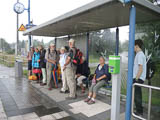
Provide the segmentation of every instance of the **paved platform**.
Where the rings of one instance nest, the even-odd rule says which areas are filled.
[[[90,105],[87,104],[82,101],[87,97],[88,90],[86,90],[86,93],[82,94],[80,90],[77,90],[77,95],[78,95],[77,99],[73,100],[68,100],[64,99],[69,95],[60,93],[60,88],[49,91],[48,90],[47,86],[43,86],[43,87],[38,84],[34,82],[30,82],[25,78],[20,79],[16,78],[15,79],[15,75],[14,68],[10,68],[0,65],[0,120],[57,120],[55,119],[64,120],[110,120],[111,104],[111,97],[109,94],[103,93],[101,90],[101,94],[99,93],[96,100],[96,104]],[[124,120],[125,118],[125,102],[121,102],[121,106],[120,113],[121,111],[120,120]]]
[[[31,84],[29,83],[27,79],[23,78],[21,79],[15,78],[14,68],[10,68],[0,65],[0,120],[75,120],[70,114],[57,106],[54,102],[38,92],[37,90],[33,88]]]
[[[67,100],[64,98],[68,96],[68,94],[64,94],[60,93],[60,88],[56,89],[51,90],[53,91],[48,91],[48,87],[46,86],[41,86],[35,82],[33,82],[35,81],[31,82],[32,86],[38,91],[42,94],[46,96],[48,98],[52,99],[53,102],[58,106],[72,115],[75,119],[80,120],[110,120],[111,104],[111,96],[104,95],[99,93],[96,100],[96,104],[90,105],[89,105],[83,101],[87,96],[88,92],[88,90],[86,90],[86,93],[82,94],[79,88],[77,91],[77,99],[73,100]],[[121,120],[125,120],[124,119],[125,103],[123,102],[121,102]],[[61,85],[58,86],[61,87]]]

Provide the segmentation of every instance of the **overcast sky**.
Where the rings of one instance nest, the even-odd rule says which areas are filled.
[[[61,15],[74,9],[84,5],[90,2],[95,1],[93,0],[31,0],[31,20],[33,20],[33,23],[37,25],[38,25],[56,17]],[[2,38],[6,39],[6,41],[10,43],[15,42],[16,42],[16,14],[13,10],[13,5],[18,1],[16,0],[0,0],[0,16],[1,14],[0,21],[0,38]],[[19,26],[22,24],[26,25],[28,23],[27,18],[28,16],[27,11],[23,11],[25,12],[19,15]],[[128,27],[122,27],[124,28],[120,28],[120,40],[123,41],[127,39],[128,39]],[[54,38],[39,37],[35,37],[33,38],[41,40],[43,38],[44,40],[44,42],[49,42],[48,41],[53,39]],[[23,3],[27,9],[28,1],[29,0],[19,0],[19,2]],[[26,40],[29,38],[27,37],[22,35],[22,32],[20,32],[20,40]],[[112,30],[114,30],[113,28]]]

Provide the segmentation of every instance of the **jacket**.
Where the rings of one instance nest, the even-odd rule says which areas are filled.
[[[40,51],[40,67],[42,68],[46,68],[46,64],[45,57],[46,50],[44,49]]]
[[[40,68],[40,65],[38,61],[40,58],[40,53],[38,52],[39,53],[35,52],[34,53],[32,59],[32,67],[35,68]]]

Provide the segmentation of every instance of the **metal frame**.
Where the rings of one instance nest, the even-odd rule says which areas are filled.
[[[125,120],[130,120],[131,118],[131,106],[132,92],[133,76],[133,72],[134,56],[134,52],[135,36],[135,31],[136,15],[136,9],[134,5],[132,5],[130,9],[130,26],[129,41],[129,47],[128,51],[129,49],[128,56],[128,73],[127,88],[127,96],[126,105],[126,109]]]
[[[87,66],[89,66],[89,32],[87,32],[86,39],[86,56]]]
[[[116,46],[115,55],[118,56],[119,54],[119,28],[117,26],[116,31]]]
[[[156,87],[142,84],[136,83],[134,83],[132,89],[132,97],[133,95],[132,100],[132,116],[139,119],[144,120],[150,120],[151,108],[151,103],[152,93],[152,89],[157,90],[159,90],[160,92],[160,87]],[[142,87],[150,89],[149,90],[149,97],[148,100],[149,98],[148,105],[148,118],[146,119],[141,117],[134,114],[134,98],[135,90],[135,86],[138,86]]]

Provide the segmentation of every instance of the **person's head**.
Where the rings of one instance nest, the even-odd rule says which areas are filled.
[[[134,48],[135,52],[137,52],[141,50],[142,50],[143,45],[143,41],[140,39],[136,40],[135,41],[135,47]]]
[[[51,43],[50,45],[50,49],[51,51],[55,50],[55,44]]]
[[[34,47],[32,46],[31,45],[30,49],[33,53],[34,51]]]
[[[35,49],[35,52],[38,52],[39,50],[37,46]]]
[[[71,48],[75,47],[75,40],[74,39],[70,39],[69,42],[69,47]]]
[[[102,55],[99,59],[100,64],[105,64],[105,59]]]
[[[64,54],[66,51],[65,47],[61,47],[60,52],[62,54]]]
[[[43,49],[43,46],[41,44],[39,47],[39,51]]]

